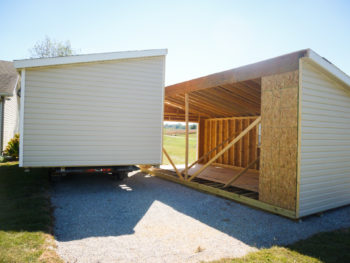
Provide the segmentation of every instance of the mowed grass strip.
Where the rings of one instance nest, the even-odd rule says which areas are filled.
[[[47,169],[33,169],[29,172],[25,174],[24,169],[18,167],[18,163],[7,163],[5,164],[0,164],[0,262],[62,262],[55,252],[54,247],[54,240],[52,236],[52,224],[50,200],[48,194],[49,182]]]
[[[249,262],[256,263],[264,262],[303,263],[331,263],[350,262],[350,228],[329,232],[319,233],[307,239],[299,241],[291,245],[284,247],[275,246],[267,249],[262,249],[257,252],[253,252],[241,258],[223,259],[217,261],[213,261],[210,263],[244,263]]]
[[[175,135],[165,135],[164,133],[163,142],[163,146],[166,150],[170,156],[170,157],[175,164],[185,164],[185,136],[184,134],[173,136]],[[194,134],[189,134],[189,163],[193,163],[196,159],[197,143],[197,135],[196,133]],[[168,160],[164,154],[163,155],[163,164],[170,164]]]

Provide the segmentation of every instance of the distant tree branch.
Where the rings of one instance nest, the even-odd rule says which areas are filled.
[[[59,42],[54,40],[51,40],[47,35],[44,40],[36,43],[33,48],[29,50],[30,54],[31,54],[31,58],[40,58],[53,57],[57,57],[68,56],[76,54],[75,50],[73,50],[71,46],[70,41],[63,42]]]

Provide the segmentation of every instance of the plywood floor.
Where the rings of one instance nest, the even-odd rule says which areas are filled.
[[[225,168],[217,166],[211,165],[206,169],[197,177],[203,179],[211,181],[225,184],[244,168]],[[234,182],[232,186],[256,192],[258,192],[259,178],[259,171],[249,170]],[[197,164],[189,170],[189,175],[192,175],[204,165],[201,164]],[[184,169],[178,169],[181,171]]]

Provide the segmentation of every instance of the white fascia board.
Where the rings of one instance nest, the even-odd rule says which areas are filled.
[[[309,49],[307,53],[307,58],[318,65],[322,68],[328,72],[336,78],[350,87],[350,78],[347,74],[342,71],[337,67],[319,55],[315,52],[313,50]]]
[[[167,49],[156,49],[152,50],[132,51],[115,52],[107,53],[100,53],[81,55],[77,55],[61,57],[45,58],[19,60],[14,60],[14,67],[18,69],[27,68],[37,67],[58,65],[80,63],[84,63],[102,61],[114,60],[135,58],[148,57],[158,56],[162,56],[167,54]]]

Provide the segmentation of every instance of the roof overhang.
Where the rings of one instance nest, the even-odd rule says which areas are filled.
[[[350,77],[343,72],[338,68],[327,60],[320,56],[310,49],[302,50],[256,63],[194,79],[172,85],[167,86],[165,90],[165,103],[171,110],[165,111],[165,116],[169,119],[174,117],[175,112],[174,108],[178,108],[183,111],[185,105],[184,100],[185,93],[189,93],[190,107],[189,112],[191,114],[206,118],[236,116],[255,116],[260,114],[261,96],[261,77],[295,71],[299,69],[300,59],[309,61],[315,64],[334,79],[350,87]],[[183,112],[181,112],[175,117],[182,118]]]
[[[283,73],[293,71],[299,69],[299,59],[306,56],[308,50],[306,49],[281,56],[244,66],[221,72],[198,78],[176,84],[167,86],[164,95],[169,96],[191,92],[223,85],[236,83],[259,78],[270,75]]]
[[[219,86],[227,84],[231,84],[248,80],[259,78],[270,75],[279,74],[296,70],[299,68],[299,59],[304,58],[315,63],[339,80],[349,86],[350,86],[350,77],[333,64],[310,49],[305,49],[298,51],[252,64],[217,73],[179,83],[167,86],[165,92],[165,96],[172,96],[178,94],[182,94],[195,91]]]
[[[306,54],[305,60],[313,62],[315,64],[320,67],[334,78],[350,87],[350,77],[345,73],[333,64],[326,59],[322,57],[312,50],[308,48],[307,56]]]
[[[167,49],[151,49],[153,50],[130,51],[115,52],[105,53],[100,53],[80,55],[66,56],[62,57],[44,58],[17,60],[14,61],[14,67],[18,69],[27,68],[48,66],[63,65],[67,64],[84,63],[104,61],[116,60],[147,57],[162,56],[167,55]]]

